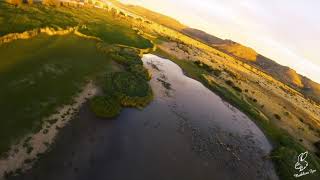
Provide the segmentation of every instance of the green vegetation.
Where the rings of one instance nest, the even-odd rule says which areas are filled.
[[[109,73],[106,77],[106,81],[104,87],[105,93],[117,97],[120,101],[123,106],[136,107],[143,107],[147,105],[153,98],[152,90],[148,82],[151,78],[149,73],[143,66],[140,56],[138,55],[140,52],[134,49],[130,48],[119,48],[118,52],[114,52],[111,57],[117,62],[125,67],[128,72],[121,72]]]
[[[153,98],[153,96],[151,88],[145,79],[142,78],[137,76],[130,72],[116,72],[107,75],[105,89],[107,94],[113,95],[114,96],[118,98],[123,106],[130,107],[145,107]]]
[[[275,147],[271,154],[271,158],[275,164],[279,176],[283,179],[296,179],[292,176],[298,172],[294,169],[294,165],[297,161],[297,158],[300,153],[307,151],[304,147],[293,139],[288,133],[283,130],[278,128],[273,124],[262,116],[258,110],[254,106],[247,102],[239,96],[225,88],[219,86],[211,81],[209,81],[203,76],[202,82],[209,88],[223,98],[238,108],[245,113],[263,130],[267,137],[271,140]],[[309,166],[319,171],[320,169],[320,159],[314,154],[310,153],[308,160]],[[316,175],[311,175],[300,178],[303,179],[317,179]]]
[[[274,149],[271,154],[270,157],[275,164],[277,172],[281,179],[291,180],[296,179],[293,175],[297,172],[294,167],[295,163],[297,162],[297,158],[300,153],[307,151],[300,143],[295,141],[287,132],[277,127],[268,120],[263,116],[262,116],[257,108],[249,102],[244,99],[241,95],[210,80],[210,76],[206,70],[201,68],[193,63],[189,61],[180,60],[158,49],[155,53],[158,55],[171,60],[177,64],[185,71],[188,76],[197,80],[203,83],[207,87],[211,90],[246,114],[260,127],[269,139],[274,144]],[[317,170],[315,174],[301,177],[298,179],[317,180],[318,178],[317,173],[320,172],[320,159],[313,153],[309,152],[308,160],[310,168]]]
[[[57,29],[79,26],[79,31],[85,35],[94,36],[102,40],[108,53],[102,53],[101,49],[97,48],[97,42],[72,35],[60,36],[53,36],[41,35],[28,40],[19,40],[0,45],[0,112],[1,116],[0,137],[0,154],[8,150],[9,146],[18,138],[33,130],[38,130],[42,123],[42,119],[53,113],[61,105],[71,103],[75,94],[80,91],[84,84],[89,80],[95,79],[103,73],[108,72],[103,81],[105,96],[94,97],[90,102],[91,109],[97,116],[110,118],[120,113],[121,106],[140,107],[146,106],[153,98],[152,90],[147,82],[150,78],[149,74],[143,67],[137,48],[147,48],[152,47],[151,42],[138,35],[131,27],[130,19],[121,19],[113,14],[101,9],[86,7],[81,8],[73,7],[48,7],[36,4],[32,5],[21,5],[19,9],[0,0],[0,36],[12,33],[20,33],[25,31],[39,28],[50,27]],[[294,165],[297,159],[297,155],[307,150],[295,141],[283,130],[276,127],[261,115],[255,105],[245,100],[242,95],[236,92],[242,90],[236,88],[233,83],[227,82],[232,88],[223,87],[210,80],[210,75],[220,76],[221,71],[204,64],[182,61],[157,50],[157,55],[164,56],[177,64],[191,77],[201,82],[210,89],[245,113],[258,124],[275,146],[270,157],[274,161],[281,179],[296,179],[292,176],[295,172]],[[315,169],[320,173],[320,160],[312,152],[308,157],[309,167]],[[125,71],[115,72],[110,62],[111,58],[122,65]],[[314,175],[309,175],[299,179],[318,179]],[[136,48],[122,48],[118,45],[132,46]],[[33,149],[26,144],[27,151],[31,153]],[[231,72],[224,70],[232,76],[237,76]]]
[[[129,67],[129,71],[136,75],[137,76],[142,78],[146,80],[151,80],[151,76],[148,70],[146,69],[141,65],[132,65]]]
[[[108,23],[104,22],[106,21],[99,21],[97,22],[91,22],[79,30],[82,33],[91,36],[98,37],[104,41],[104,42],[108,42],[110,44],[120,44],[141,48],[148,48],[152,47],[152,46],[151,42],[147,40],[140,36],[137,36],[137,34],[133,33],[131,29],[124,28],[122,24],[116,25],[118,24]]]
[[[6,44],[0,46],[0,83],[2,84],[0,90],[0,112],[1,116],[0,137],[0,152],[6,151],[12,141],[33,129],[35,131],[41,126],[43,118],[53,113],[55,109],[63,104],[67,104],[72,102],[72,97],[79,92],[88,79],[92,79],[101,72],[112,71],[112,67],[105,54],[99,52],[96,48],[95,42],[72,35],[62,36],[53,36],[41,35],[29,40],[19,40]]]
[[[225,80],[226,84],[230,86],[235,90],[241,93],[242,91],[242,89],[235,85],[234,82],[230,80],[226,80],[226,82]]]
[[[221,70],[213,68],[213,67],[207,64],[200,61],[195,61],[194,63],[199,67],[205,70],[209,73],[214,73],[212,74],[218,77],[220,76],[222,72],[221,71]]]
[[[122,65],[127,68],[128,68],[132,65],[143,65],[142,61],[141,61],[140,57],[135,50],[127,50],[131,48],[121,48],[118,52],[110,54],[111,58],[117,62],[118,63]]]
[[[93,112],[99,117],[104,118],[111,118],[116,116],[120,113],[121,109],[121,107],[119,103],[117,98],[110,96],[97,96],[90,100],[90,107]]]
[[[126,71],[116,72],[107,73],[107,74],[102,82],[104,91],[105,97],[97,97],[91,100],[91,108],[96,115],[100,117],[110,118],[114,117],[118,115],[121,109],[120,105],[127,107],[133,107],[142,108],[148,105],[153,99],[153,95],[152,90],[148,82],[150,79],[150,75],[147,70],[143,67],[141,59],[138,54],[139,52],[138,50],[131,48],[121,48],[117,47],[108,51],[110,57],[124,67]],[[112,108],[113,105],[115,105],[116,109]]]
[[[130,22],[124,19],[119,20],[118,18],[111,13],[109,13],[105,10],[96,8],[84,7],[80,8],[76,7],[56,7],[44,6],[39,4],[27,5],[22,5],[18,8],[0,0],[0,36],[2,36],[11,33],[19,33],[30,30],[39,28],[50,27],[57,29],[61,28],[63,29],[70,27],[81,26],[79,31],[87,35],[93,36],[97,37],[110,44],[119,44],[141,48],[147,48],[152,47],[152,43],[148,40],[136,34],[136,32],[131,29]]]
[[[73,98],[89,80],[94,80],[102,76],[106,72],[110,72],[114,71],[114,65],[111,65],[111,56],[98,48],[99,43],[108,45],[108,48],[122,46],[131,46],[135,48],[147,48],[152,47],[151,42],[138,35],[131,27],[131,20],[122,18],[120,21],[119,17],[102,9],[87,7],[80,8],[74,7],[56,7],[44,6],[39,4],[27,5],[23,4],[18,7],[14,6],[0,0],[0,37],[12,33],[20,33],[39,28],[50,27],[58,30],[78,26],[80,27],[79,31],[85,35],[94,36],[102,40],[104,42],[99,42],[82,38],[72,34],[63,36],[50,36],[42,34],[27,40],[18,40],[8,43],[0,45],[0,83],[2,84],[0,90],[0,111],[1,115],[0,138],[0,155],[8,150],[11,144],[21,137],[32,131],[38,131],[42,124],[42,120],[46,117],[55,112],[57,108],[64,104],[71,104]],[[142,77],[144,72],[140,67],[131,67],[133,73]],[[122,52],[124,58],[126,53]],[[142,62],[137,61],[141,66]]]

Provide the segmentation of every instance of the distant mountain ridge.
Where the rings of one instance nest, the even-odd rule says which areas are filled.
[[[183,33],[198,40],[205,42],[207,44],[224,44],[225,42],[225,40],[219,38],[211,35],[212,36],[207,36],[209,35],[205,32],[204,31],[192,28],[185,28],[181,30],[179,30]]]
[[[318,103],[320,103],[320,84],[313,81],[306,77],[299,74],[294,70],[288,67],[283,66],[268,58],[258,53],[253,49],[251,48],[230,40],[224,40],[200,30],[191,28],[184,25],[175,19],[147,9],[139,6],[121,4],[114,0],[111,0],[115,3],[125,9],[131,12],[146,18],[157,23],[180,32],[190,37],[200,41],[208,45],[232,56],[259,69],[264,72],[268,73],[275,78],[288,85],[312,99]]]
[[[199,33],[199,30],[194,30],[188,27],[188,30],[183,30],[183,34],[184,33],[201,41],[204,43],[230,55],[244,62],[252,65],[265,72],[269,74],[275,78],[288,85],[310,98],[319,103],[320,103],[320,84],[313,81],[306,77],[299,74],[294,70],[288,67],[283,66],[272,60],[258,53],[253,49],[232,41],[230,40],[223,40],[207,33],[203,32]]]

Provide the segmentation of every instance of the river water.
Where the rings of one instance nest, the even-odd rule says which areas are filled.
[[[255,179],[278,179],[271,161],[264,157],[270,153],[272,147],[262,132],[248,117],[213,93],[200,83],[185,76],[180,68],[171,61],[147,53],[143,58],[144,65],[152,74],[151,85],[155,95],[155,99],[149,106],[142,110],[130,109],[124,109],[119,117],[111,121],[98,119],[90,112],[88,105],[84,105],[75,119],[61,131],[50,151],[43,156],[35,165],[33,169],[20,176],[9,178],[12,179],[22,179],[71,180],[75,179],[84,180],[180,180],[229,180],[242,179],[246,180]]]

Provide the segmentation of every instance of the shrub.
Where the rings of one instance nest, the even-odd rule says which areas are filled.
[[[152,101],[153,97],[152,89],[146,80],[130,72],[115,72],[107,75],[106,79],[105,88],[104,86],[105,93],[116,97],[120,100],[120,102],[123,106],[136,107],[144,107]]]
[[[226,84],[230,86],[235,90],[241,93],[242,91],[242,89],[237,86],[232,82],[234,81],[228,80],[224,81],[226,82]]]
[[[110,96],[96,96],[90,100],[90,108],[96,115],[97,116],[103,118],[112,118],[116,116],[120,113],[121,109],[121,107],[118,100],[114,97]]]
[[[219,77],[221,74],[222,73],[221,70],[217,69],[215,69],[214,68],[213,73],[216,77]]]
[[[209,65],[200,61],[195,61],[194,63],[198,66],[202,68],[208,72],[210,73],[214,73],[216,75],[217,73],[217,76],[220,76],[221,72],[218,72],[221,70],[215,69]]]
[[[151,76],[148,70],[143,67],[142,65],[136,64],[135,65],[131,65],[129,68],[129,71],[136,75],[137,76],[138,76],[146,80],[150,80],[151,78]]]
[[[227,69],[224,69],[224,71],[232,77],[235,78],[237,78],[237,75],[233,72]]]
[[[236,86],[233,86],[232,88],[241,93],[242,91],[242,89]]]
[[[143,65],[143,63],[140,58],[141,57],[133,56],[117,54],[113,54],[109,56],[118,63],[127,67],[129,67],[129,66],[138,64],[139,65]]]
[[[277,114],[274,114],[274,117],[279,120],[281,120],[281,116]]]
[[[300,117],[299,116],[299,121],[303,123],[304,123],[304,119]]]
[[[232,87],[236,85],[230,80],[227,80],[225,81],[227,85],[232,86]]]

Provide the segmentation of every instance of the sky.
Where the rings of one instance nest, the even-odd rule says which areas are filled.
[[[225,39],[230,39],[255,49],[259,53],[274,60],[280,64],[291,67],[291,68],[317,82],[320,83],[320,0],[219,0],[120,0],[123,2],[131,4],[136,4],[172,17],[191,27],[203,30],[215,36]]]

